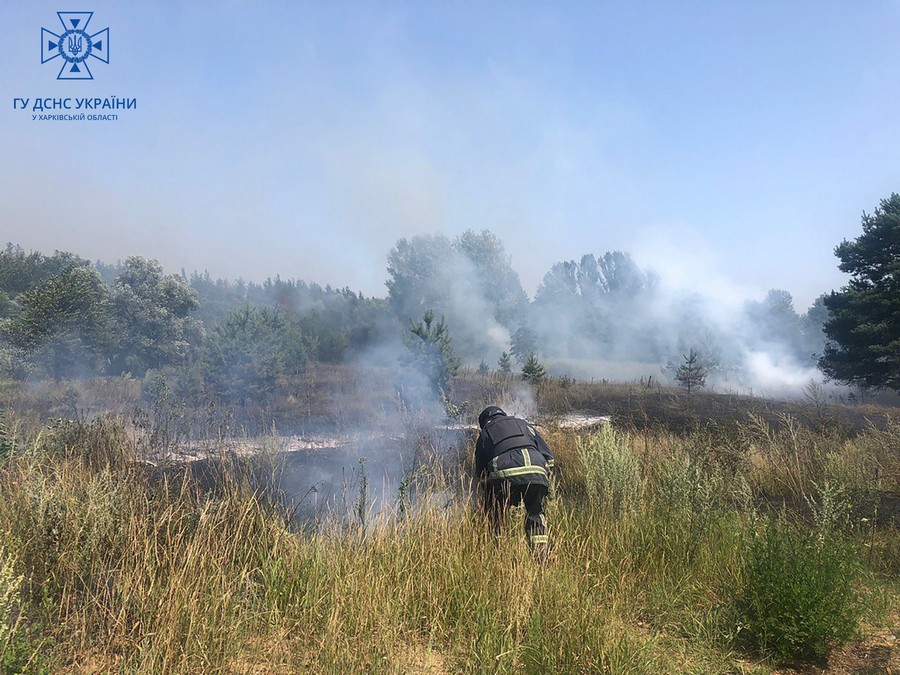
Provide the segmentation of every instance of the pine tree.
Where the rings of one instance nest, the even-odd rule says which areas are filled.
[[[541,365],[535,353],[532,353],[526,361],[522,369],[523,378],[527,381],[535,384],[540,383],[546,376],[546,371],[542,364]]]
[[[449,396],[452,380],[458,371],[460,363],[453,348],[449,331],[443,317],[436,324],[434,320],[435,316],[433,310],[426,310],[422,321],[410,324],[410,333],[407,337],[406,343],[412,354],[414,363],[428,379],[436,394],[445,397]]]
[[[830,314],[824,328],[828,341],[818,365],[826,375],[836,380],[861,387],[876,389],[888,388],[900,393],[900,195],[894,194],[883,201],[873,214],[862,214],[862,235],[852,241],[843,241],[834,252],[840,260],[839,270],[851,274],[849,285],[824,297],[824,304]]]
[[[511,356],[508,352],[504,351],[501,355],[498,361],[498,368],[500,373],[507,374],[511,373],[512,367],[512,361]]]
[[[684,362],[677,370],[674,375],[675,380],[691,394],[692,390],[696,388],[704,387],[708,371],[701,361],[700,356],[694,349],[690,349],[689,354],[684,356]]]

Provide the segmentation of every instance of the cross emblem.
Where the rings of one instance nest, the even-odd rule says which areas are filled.
[[[107,28],[92,34],[88,33],[88,24],[94,12],[57,12],[64,31],[59,35],[45,28],[41,28],[41,64],[62,56],[62,64],[57,79],[93,80],[93,76],[88,66],[88,59],[92,57],[109,64],[109,29]]]

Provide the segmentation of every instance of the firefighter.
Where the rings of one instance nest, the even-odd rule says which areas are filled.
[[[476,476],[482,488],[484,508],[495,530],[499,529],[501,517],[509,507],[524,503],[526,511],[525,534],[537,560],[546,560],[547,542],[546,522],[543,513],[543,502],[549,491],[549,469],[553,467],[554,457],[548,445],[531,424],[524,420],[508,415],[498,406],[488,406],[479,415],[480,434],[476,444],[475,459]]]

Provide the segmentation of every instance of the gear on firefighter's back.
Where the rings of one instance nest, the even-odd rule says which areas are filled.
[[[548,540],[546,522],[543,513],[543,502],[549,491],[549,469],[553,467],[554,457],[549,447],[533,426],[524,420],[508,415],[499,407],[489,406],[479,415],[479,423],[482,429],[476,444],[476,473],[483,486],[484,507],[494,527],[498,529],[502,517],[509,507],[524,503],[526,513],[525,534],[537,558],[545,559]]]

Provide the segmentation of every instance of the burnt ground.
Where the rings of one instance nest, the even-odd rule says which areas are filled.
[[[561,415],[577,411],[589,415],[611,416],[615,424],[640,430],[648,428],[680,433],[689,433],[706,426],[729,428],[748,421],[752,414],[777,428],[788,415],[810,429],[830,428],[851,436],[873,425],[882,429],[893,419],[900,419],[900,407],[869,405],[848,405],[814,390],[795,399],[778,399],[742,394],[698,390],[689,394],[680,388],[636,383],[590,383],[551,378],[534,387],[536,409],[545,415]],[[485,405],[498,403],[522,386],[519,378],[465,373],[454,382],[454,399],[468,402],[470,411],[478,411]]]
[[[566,404],[577,405],[577,409],[590,413],[610,415],[616,424],[640,430],[647,428],[660,429],[676,433],[694,432],[698,427],[711,425],[728,428],[749,420],[751,416],[756,416],[777,428],[783,424],[785,416],[793,417],[804,426],[814,429],[831,428],[852,435],[873,425],[882,429],[893,417],[900,417],[900,411],[875,407],[828,404],[815,405],[802,401],[784,401],[739,395],[702,392],[689,395],[683,392],[662,390],[658,391],[632,391],[596,393],[585,396],[567,397]],[[559,412],[573,409],[562,407]]]
[[[14,409],[19,420],[36,429],[52,418],[87,419],[102,413],[119,414],[184,439],[233,435],[239,432],[252,436],[270,433],[274,424],[280,434],[306,435],[320,430],[341,433],[370,428],[375,424],[394,424],[404,411],[416,411],[398,390],[396,373],[384,368],[363,368],[322,364],[310,367],[298,377],[279,383],[277,390],[263,399],[231,402],[179,398],[173,391],[159,397],[141,381],[118,378],[100,378],[75,382],[14,383],[0,381],[0,408]],[[811,429],[832,428],[852,436],[870,425],[884,427],[891,418],[900,420],[900,405],[848,405],[819,391],[807,392],[792,400],[699,390],[689,394],[680,388],[642,383],[583,382],[552,377],[533,387],[516,375],[480,374],[464,370],[454,381],[451,401],[464,411],[459,422],[474,423],[480,410],[487,405],[506,404],[512,398],[527,398],[532,404],[526,415],[561,415],[574,412],[612,417],[615,424],[638,429],[650,428],[686,434],[704,426],[731,427],[747,422],[752,414],[777,427],[787,414]],[[433,400],[430,407],[422,407],[421,414],[432,415],[440,406]]]

